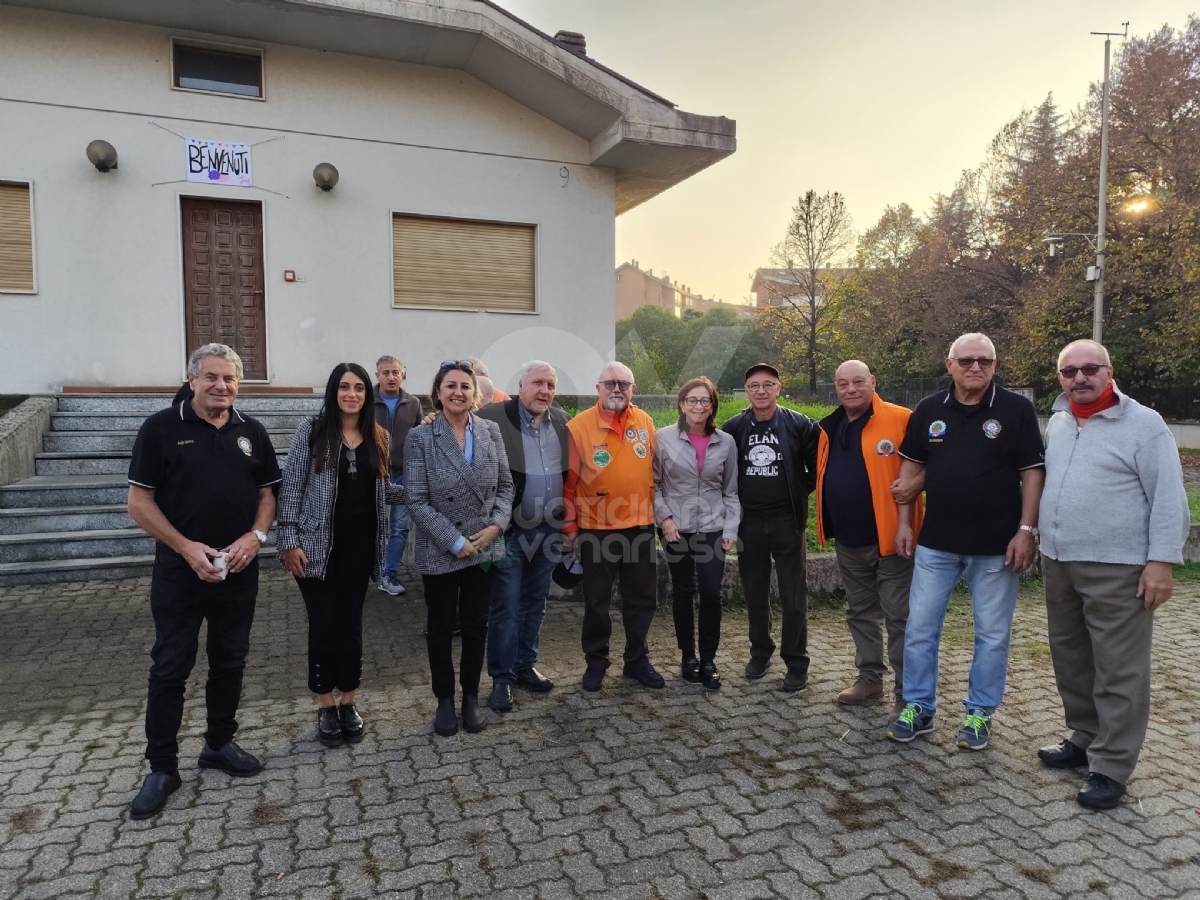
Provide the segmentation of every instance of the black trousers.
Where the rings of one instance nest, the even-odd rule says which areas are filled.
[[[209,666],[206,687],[207,729],[204,740],[215,749],[232,740],[237,730],[236,713],[240,697],[258,588],[258,561],[220,583],[202,582],[190,568],[155,565],[151,587],[151,607],[156,637],[151,654],[145,727],[147,742],[146,757],[153,771],[175,771],[178,767],[178,735],[183,713],[185,685],[196,660],[201,622],[207,620],[206,652]]]
[[[699,658],[703,661],[713,661],[719,645],[722,612],[721,599],[721,587],[725,563],[721,532],[680,534],[680,541],[665,544],[664,551],[671,575],[673,594],[673,614],[678,646],[684,658],[696,656],[696,618],[695,595],[699,592]]]
[[[490,604],[490,580],[478,564],[449,573],[422,576],[427,610],[427,649],[434,696],[440,699],[453,698],[455,694],[453,652],[452,642],[456,616],[461,633],[461,651],[459,667],[459,681],[464,695],[477,695],[485,652],[488,616]]]
[[[628,665],[640,665],[648,660],[647,636],[655,613],[657,582],[657,553],[652,525],[631,528],[607,530],[581,530],[577,536],[576,553],[583,569],[582,588],[585,604],[581,643],[588,666],[606,669],[609,664],[609,646],[612,629],[610,607],[614,582],[619,582],[622,618],[626,639],[624,662]]]
[[[308,686],[315,694],[326,694],[336,689],[343,692],[356,690],[361,682],[363,650],[362,623],[365,596],[376,553],[374,530],[362,539],[341,542],[335,537],[324,579],[296,578],[305,603],[309,621],[308,644]]]
[[[744,509],[739,531],[739,570],[748,618],[752,658],[768,661],[776,649],[771,634],[771,610],[769,598],[771,566],[774,561],[782,615],[781,656],[790,672],[807,674],[809,665],[807,650],[807,598],[805,537],[790,507],[775,511],[759,512]]]

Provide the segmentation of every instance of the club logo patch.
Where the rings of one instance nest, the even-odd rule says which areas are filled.
[[[647,454],[647,447],[642,443],[639,442],[634,444],[633,448],[635,455],[642,459],[646,458]]]
[[[891,457],[896,451],[893,441],[885,438],[879,441],[876,448],[878,456]]]
[[[252,455],[252,445],[249,439],[243,436],[237,440],[237,445],[248,458]]]
[[[1000,423],[994,419],[989,419],[982,426],[984,432],[987,438],[992,439],[996,439],[1003,428]]]
[[[592,458],[593,464],[598,468],[603,468],[610,464],[612,458],[609,452],[604,449],[599,449],[594,451]]]
[[[637,431],[632,427],[628,427],[625,432],[625,437],[627,441],[632,442],[637,441]]]
[[[940,438],[944,436],[947,428],[946,423],[942,420],[936,420],[930,424],[928,432],[929,437],[934,438]]]

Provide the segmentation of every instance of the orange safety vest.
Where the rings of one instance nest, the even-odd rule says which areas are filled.
[[[892,497],[890,487],[899,474],[902,460],[897,451],[903,440],[911,413],[909,409],[884,401],[875,394],[872,399],[872,414],[862,430],[862,452],[869,481],[876,523],[880,557],[896,554],[895,536],[899,520],[897,505]],[[823,518],[823,502],[824,480],[829,454],[829,439],[823,427],[819,437],[817,460],[816,510],[818,540],[823,546],[826,542]],[[915,501],[912,519],[913,536],[918,537],[923,517],[923,498],[919,496]]]
[[[569,438],[569,467],[564,481],[565,531],[572,532],[581,529],[613,530],[654,524],[652,463],[655,447],[655,425],[649,414],[635,407],[629,407],[617,416],[598,405],[579,413],[567,423]]]

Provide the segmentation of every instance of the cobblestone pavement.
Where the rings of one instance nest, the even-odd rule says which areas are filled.
[[[1126,804],[1112,813],[1085,812],[1073,801],[1081,776],[1039,768],[1034,750],[1063,736],[1036,589],[1023,595],[1014,636],[1009,695],[988,750],[974,755],[954,747],[971,641],[965,601],[955,607],[943,647],[942,711],[934,733],[906,747],[882,740],[887,706],[840,709],[833,698],[853,678],[851,644],[837,608],[815,607],[810,627],[811,687],[799,697],[781,693],[779,665],[754,684],[739,676],[747,655],[744,614],[727,612],[720,657],[726,687],[714,695],[679,680],[670,616],[659,613],[652,636],[653,657],[669,679],[665,691],[646,691],[611,674],[599,695],[580,692],[579,604],[552,601],[543,638],[543,667],[559,685],[546,697],[518,692],[518,709],[503,718],[488,710],[484,734],[435,738],[422,637],[423,603],[372,591],[368,599],[366,676],[360,702],[369,732],[357,747],[325,751],[314,741],[314,701],[305,688],[305,612],[295,584],[276,571],[264,578],[242,705],[240,743],[266,759],[261,776],[239,780],[194,766],[203,727],[201,664],[192,678],[183,731],[183,786],[156,821],[131,822],[127,807],[144,775],[142,717],[151,628],[146,580],[0,590],[0,677],[11,697],[0,719],[0,897],[238,898],[243,897],[547,898],[907,898],[1200,897],[1200,733],[1196,671],[1200,658],[1200,585],[1184,585],[1158,618],[1151,731]]]

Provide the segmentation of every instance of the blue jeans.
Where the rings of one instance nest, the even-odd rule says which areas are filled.
[[[385,557],[384,576],[397,578],[407,544],[410,525],[410,514],[405,504],[390,505],[390,521],[389,540]],[[391,477],[392,484],[403,484],[403,475]]]
[[[1011,632],[1019,581],[1011,565],[1004,565],[1004,556],[959,555],[917,546],[909,602],[909,611],[904,648],[903,695],[905,701],[919,704],[928,715],[935,711],[939,644],[951,593],[959,577],[964,575],[971,594],[975,633],[974,652],[964,706],[991,715],[1002,701],[1005,689]]]
[[[551,575],[560,557],[561,530],[549,524],[529,528],[516,528],[505,538],[507,549],[504,559],[490,566],[488,574],[491,579],[491,599],[487,633],[487,649],[488,671],[494,682],[514,684],[517,672],[534,666],[538,658],[540,629],[544,618]]]

